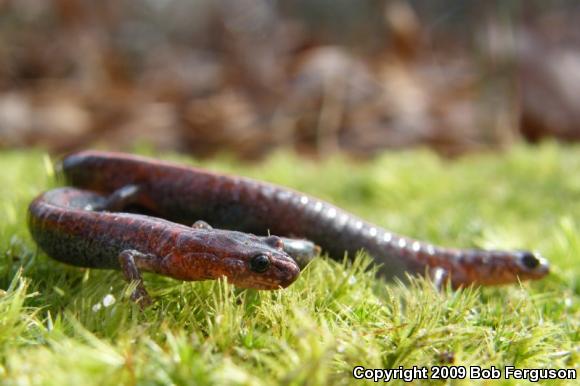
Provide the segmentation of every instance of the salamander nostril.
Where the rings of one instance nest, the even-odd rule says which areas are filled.
[[[533,269],[537,268],[540,264],[540,262],[538,258],[533,254],[529,252],[524,252],[521,257],[521,260],[525,267],[530,268],[528,269]]]

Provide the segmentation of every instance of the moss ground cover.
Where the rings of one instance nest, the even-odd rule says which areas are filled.
[[[0,152],[0,384],[76,385],[132,384],[221,384],[234,385],[353,384],[361,382],[352,378],[352,367],[383,368],[442,365],[496,367],[511,365],[521,368],[580,368],[580,148],[564,148],[548,143],[538,148],[517,147],[502,155],[476,155],[453,161],[445,161],[426,151],[387,153],[371,162],[355,163],[338,156],[318,163],[281,153],[258,165],[242,165],[226,157],[204,163],[173,154],[155,156],[273,181],[319,196],[398,233],[444,245],[495,248],[527,248],[539,251],[551,260],[552,274],[542,281],[495,288],[436,292],[428,281],[419,278],[408,284],[388,283],[376,278],[371,260],[362,254],[352,262],[335,262],[323,257],[310,264],[296,283],[284,291],[268,292],[235,289],[223,281],[185,283],[147,274],[146,285],[157,302],[143,313],[127,299],[130,290],[118,272],[72,268],[53,261],[35,247],[26,229],[26,205],[37,193],[57,185],[50,159],[40,152]],[[452,383],[474,383],[468,379]]]

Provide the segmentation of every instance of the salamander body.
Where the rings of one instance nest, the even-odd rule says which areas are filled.
[[[548,261],[539,255],[528,251],[490,251],[486,250],[445,248],[398,235],[364,220],[327,202],[291,189],[243,177],[231,176],[127,154],[92,151],[86,151],[67,156],[62,163],[63,173],[70,184],[81,188],[108,193],[129,185],[139,187],[132,203],[155,214],[180,223],[189,224],[200,219],[217,227],[264,235],[268,234],[309,239],[322,247],[332,258],[341,260],[346,253],[351,257],[361,250],[368,252],[381,267],[380,272],[388,278],[404,277],[405,273],[422,274],[428,271],[436,280],[450,280],[455,287],[473,284],[490,285],[512,283],[521,280],[543,278],[549,271]]]
[[[299,276],[300,270],[297,263],[283,250],[282,240],[276,236],[262,237],[242,232],[201,227],[192,227],[145,215],[107,211],[109,197],[88,191],[66,187],[52,190],[41,194],[29,206],[28,225],[33,238],[48,255],[65,263],[82,267],[112,269],[121,269],[129,280],[141,280],[139,270],[148,271],[182,280],[200,280],[215,279],[224,276],[236,286],[262,289],[276,289],[288,286]]]

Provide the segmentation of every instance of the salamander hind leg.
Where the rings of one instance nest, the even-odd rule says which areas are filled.
[[[121,252],[118,257],[121,269],[125,278],[129,282],[137,281],[137,286],[131,295],[131,299],[137,303],[142,309],[152,304],[152,301],[150,296],[145,288],[139,267],[139,265],[143,265],[151,260],[151,256],[147,255],[135,250],[126,250]]]
[[[443,291],[444,286],[447,282],[449,279],[449,272],[445,269],[441,267],[435,267],[437,268],[432,268],[429,273],[429,275],[434,285],[438,291]]]
[[[293,258],[297,263],[301,269],[305,268],[314,258],[320,254],[321,248],[310,240],[302,239],[297,239],[273,236],[269,236],[265,237],[262,237],[263,241],[274,247],[281,249]]]
[[[120,211],[124,208],[131,204],[136,203],[141,190],[138,185],[127,185],[118,189],[112,193],[108,196],[102,209],[103,210],[115,212],[116,211]]]

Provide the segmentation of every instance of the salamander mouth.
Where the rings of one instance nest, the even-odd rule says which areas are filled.
[[[261,274],[253,273],[250,278],[249,276],[242,285],[245,287],[249,287],[259,289],[267,289],[272,290],[286,288],[296,280],[300,274],[300,270],[297,264],[293,260],[279,259],[273,260],[273,262],[268,272]]]

